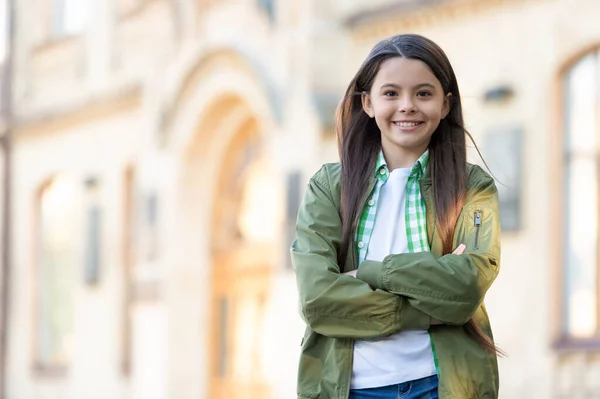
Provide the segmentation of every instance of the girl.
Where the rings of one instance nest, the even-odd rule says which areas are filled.
[[[298,216],[296,237],[291,250],[301,303],[301,312],[307,326],[302,345],[298,379],[298,398],[346,399],[375,398],[436,398],[449,399],[498,398],[497,350],[494,344],[483,299],[498,273],[500,257],[500,234],[497,193],[493,179],[479,167],[467,163],[464,127],[460,96],[455,74],[444,52],[432,41],[417,35],[397,35],[376,45],[350,84],[338,112],[338,140],[341,163],[324,165],[311,179]]]

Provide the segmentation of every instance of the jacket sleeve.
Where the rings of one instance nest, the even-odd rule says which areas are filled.
[[[447,324],[462,325],[469,321],[481,304],[487,291],[495,279],[499,271],[500,259],[500,230],[497,191],[493,179],[487,177],[471,190],[460,216],[463,231],[455,231],[454,238],[456,245],[463,243],[468,247],[462,255],[449,254],[436,259],[431,252],[396,254],[387,256],[382,262],[366,261],[361,264],[356,277],[370,284],[373,288],[408,297],[412,306]]]
[[[340,268],[337,263],[337,251],[340,245],[341,229],[341,221],[339,213],[332,200],[327,177],[322,168],[311,180],[298,215],[295,239],[291,248],[292,261],[296,274],[302,317],[312,331],[325,336],[364,339],[388,336],[401,330],[416,329],[427,330],[430,325],[431,317],[411,306],[406,297],[393,294],[380,289],[373,289],[365,282],[350,276],[340,274]]]

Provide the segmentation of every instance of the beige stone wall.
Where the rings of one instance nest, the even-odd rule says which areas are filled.
[[[315,93],[339,96],[375,41],[395,33],[413,31],[427,35],[444,47],[458,76],[468,127],[479,143],[493,127],[516,126],[524,128],[525,152],[522,230],[503,236],[503,270],[486,301],[497,341],[510,356],[500,361],[502,398],[591,398],[596,389],[597,358],[584,352],[561,356],[553,350],[557,260],[552,251],[556,236],[552,198],[559,194],[552,179],[560,133],[556,116],[559,72],[571,58],[600,42],[599,7],[594,0],[467,1],[349,26],[347,18],[362,9],[348,1],[277,1],[274,25],[252,1],[234,0],[217,2],[149,0],[132,3],[121,13],[118,0],[93,2],[94,17],[86,34],[45,43],[29,27],[50,11],[20,2],[15,98],[17,122],[13,174],[13,264],[6,396],[12,399],[89,398],[205,398],[210,379],[209,350],[211,346],[209,318],[212,266],[209,221],[220,199],[216,198],[217,178],[229,145],[246,124],[256,123],[263,158],[273,182],[270,194],[284,207],[285,177],[290,170],[301,170],[303,185],[322,163],[336,160],[335,140],[315,106]],[[56,173],[66,173],[79,182],[94,174],[102,183],[101,199],[106,213],[101,284],[93,289],[79,284],[76,292],[75,351],[70,373],[62,378],[41,376],[32,370],[34,252],[32,236],[35,224],[32,209],[37,189]],[[275,399],[295,397],[296,364],[303,325],[298,315],[293,272],[284,270],[286,247],[281,211],[276,209],[271,228],[274,238],[265,244],[274,267],[265,321],[260,327],[266,349],[260,366]],[[132,370],[129,378],[121,374],[123,283],[123,182],[126,167],[135,167],[139,194],[156,191],[159,199],[159,256],[149,263],[138,257],[133,267],[135,278],[158,287],[157,294],[132,305]],[[484,91],[499,84],[509,84],[516,95],[507,103],[489,104],[482,100]],[[388,2],[381,1],[369,5],[369,11]]]
[[[282,179],[286,169],[302,167],[311,173],[320,161],[314,154],[319,136],[304,83],[290,80],[289,68],[303,76],[306,67],[303,20],[294,11],[304,12],[302,6],[290,11],[280,8],[283,18],[295,18],[294,26],[273,28],[251,1],[228,1],[198,9],[195,1],[168,2],[158,0],[120,15],[115,2],[94,3],[95,20],[85,34],[40,44],[25,30],[19,38],[16,84],[16,111],[19,123],[15,145],[15,236],[14,265],[24,265],[13,274],[10,346],[8,361],[8,396],[12,398],[173,398],[207,397],[209,340],[208,309],[211,287],[210,232],[206,226],[216,201],[214,176],[223,167],[222,158],[240,123],[251,117],[258,120],[264,151],[276,179]],[[76,344],[69,374],[58,377],[40,375],[32,369],[34,251],[31,238],[35,226],[32,208],[35,191],[55,173],[67,173],[80,183],[91,173],[101,181],[103,207],[107,216],[103,250],[103,269],[100,286],[89,290],[78,284],[74,333]],[[158,296],[132,305],[132,370],[129,378],[121,374],[123,283],[122,235],[124,171],[129,165],[135,168],[140,195],[152,189],[159,193],[160,255],[150,265],[138,259],[133,274],[147,275],[158,287]],[[268,320],[270,331],[277,331],[281,319],[290,318],[296,325],[286,337],[267,335],[277,346],[271,347],[264,369],[273,386],[273,398],[294,394],[295,362],[302,327],[297,316],[290,275],[286,272],[283,285],[274,280]],[[30,7],[20,5],[21,27],[38,17]],[[285,251],[272,250],[272,264],[284,264]],[[288,350],[289,367],[281,368],[278,359]],[[286,102],[277,97],[283,86],[286,90]],[[202,157],[194,153],[197,146],[205,147]],[[303,145],[295,143],[295,135],[303,135]],[[191,224],[190,211],[197,214]]]

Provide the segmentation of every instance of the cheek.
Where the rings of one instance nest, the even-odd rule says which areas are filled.
[[[432,106],[428,109],[427,113],[432,122],[437,123],[442,119],[443,115],[443,109],[442,104],[432,104]]]
[[[389,119],[395,114],[396,108],[393,101],[382,101],[372,105],[375,113],[376,118],[383,119]]]

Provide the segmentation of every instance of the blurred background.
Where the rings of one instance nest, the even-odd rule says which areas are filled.
[[[467,125],[499,183],[503,232],[502,271],[486,299],[497,342],[509,355],[500,361],[501,399],[600,399],[599,149],[600,145],[600,4],[597,0],[85,0],[2,0],[0,10],[2,67],[0,98],[0,230],[0,399],[152,399],[295,398],[296,368],[303,330],[289,255],[297,210],[308,180],[324,162],[337,162],[333,112],[353,74],[376,42],[397,33],[416,32],[430,37],[446,51],[458,76]],[[471,161],[481,163],[471,145]]]

